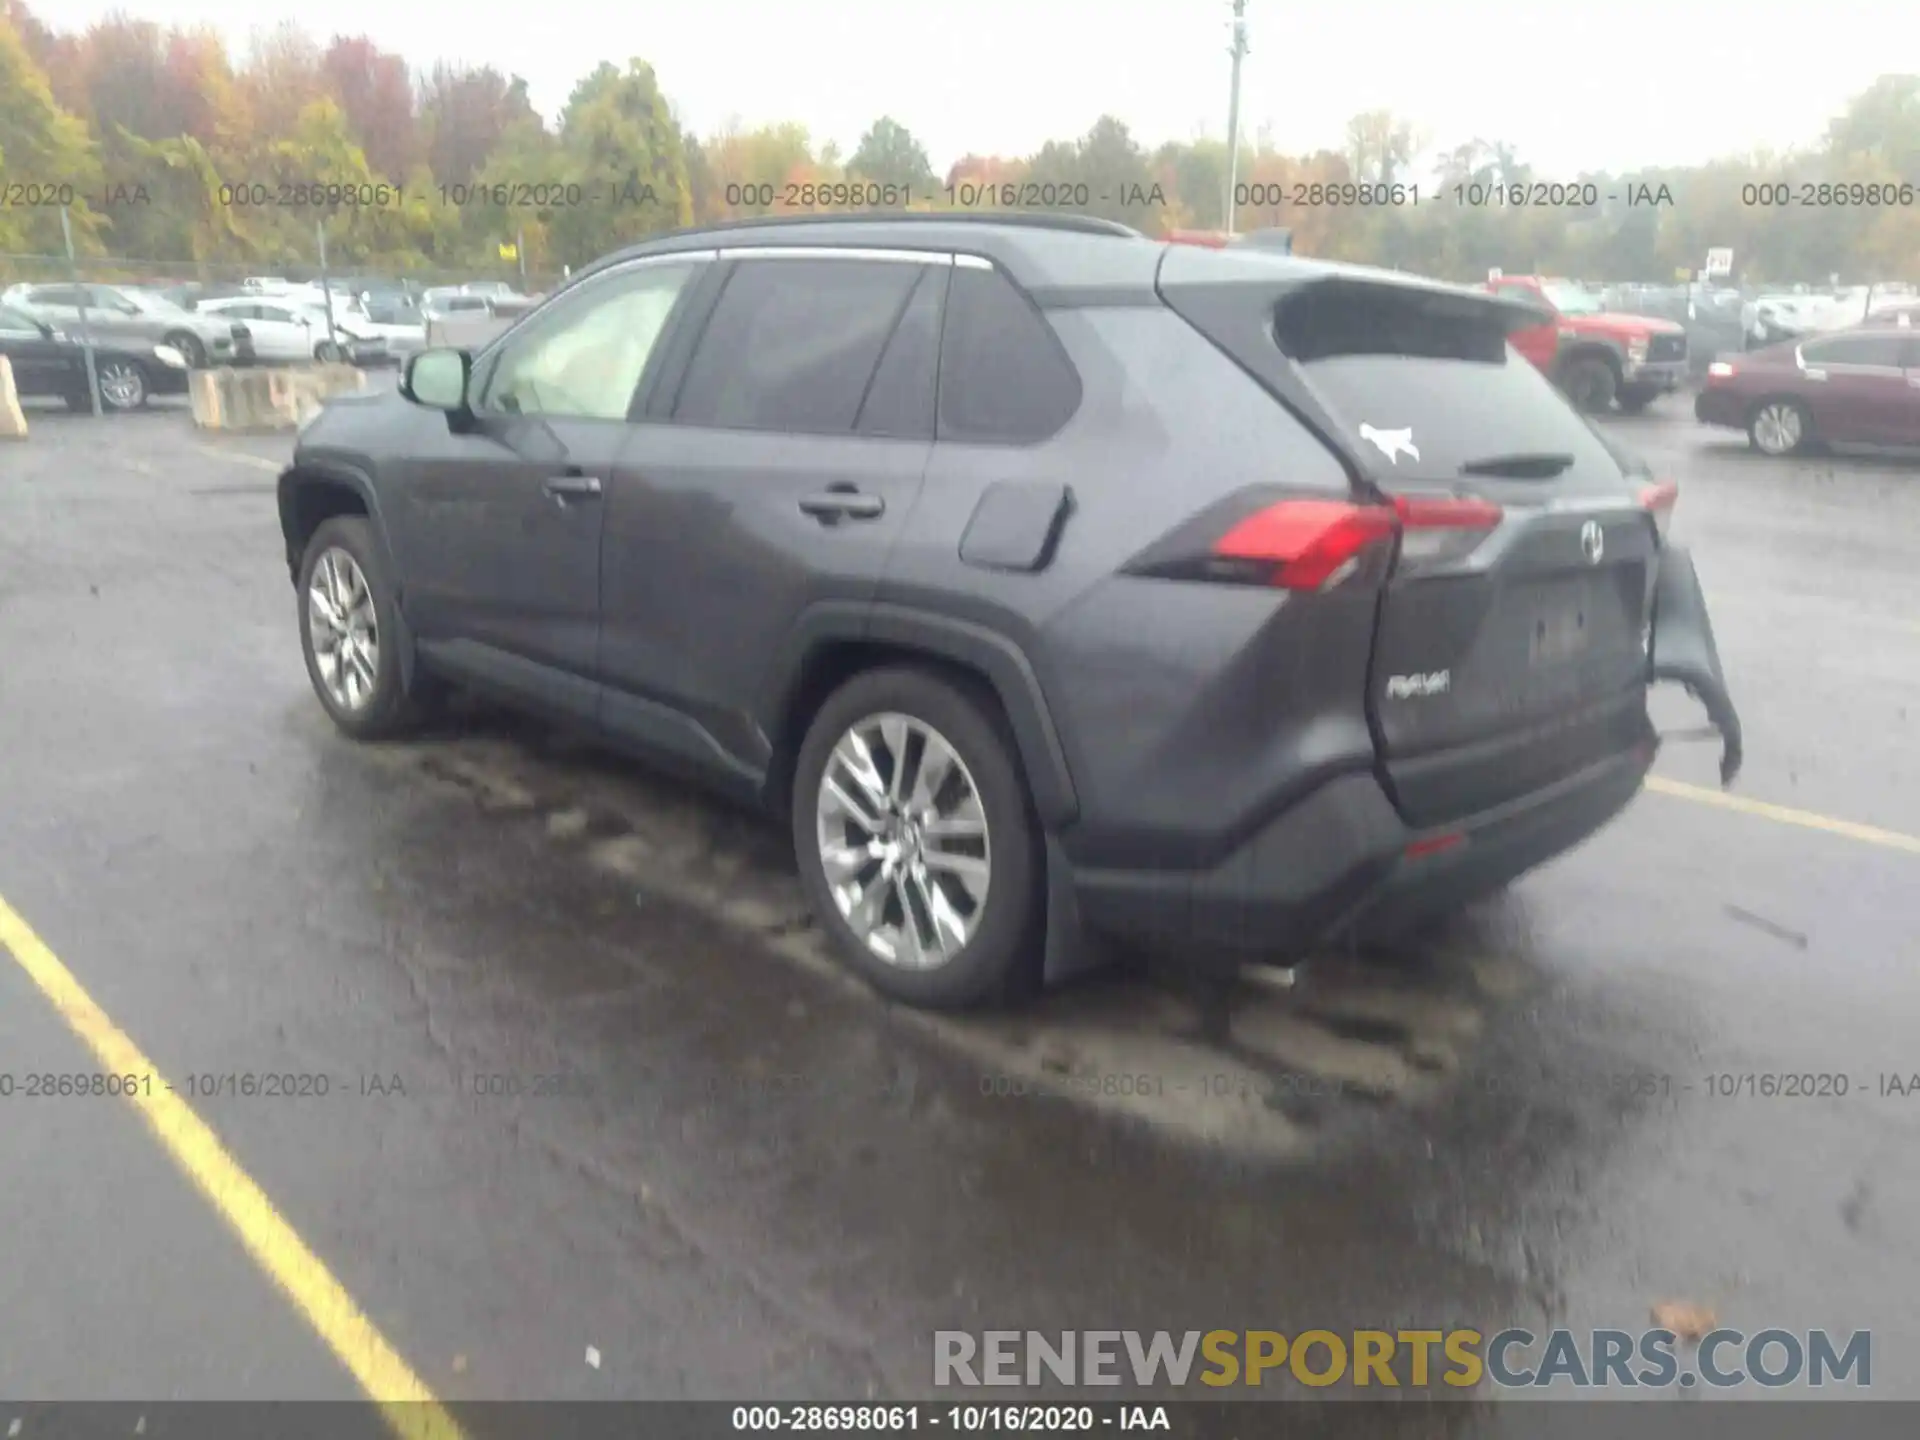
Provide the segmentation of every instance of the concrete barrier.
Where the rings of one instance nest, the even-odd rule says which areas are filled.
[[[465,349],[477,349],[505,331],[517,317],[458,315],[442,320],[429,321],[427,327],[427,344],[429,348],[443,347]]]
[[[10,361],[6,356],[0,354],[0,439],[26,438],[28,432],[25,418],[19,403]]]
[[[219,369],[194,371],[190,380],[190,396],[195,424],[201,428],[219,430],[275,430],[296,428],[332,396],[367,389],[365,373],[345,364],[325,364],[301,369]]]

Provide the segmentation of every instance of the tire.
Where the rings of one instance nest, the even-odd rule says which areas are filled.
[[[206,369],[207,358],[204,344],[198,337],[189,332],[180,331],[172,333],[164,337],[162,343],[171,346],[180,352],[190,370]]]
[[[314,345],[313,356],[314,360],[319,363],[332,363],[343,359],[343,352],[340,346],[331,341],[322,340]]]
[[[865,672],[848,681],[825,702],[812,722],[797,758],[791,823],[799,872],[815,910],[844,960],[887,998],[928,1009],[960,1009],[1009,1000],[1027,989],[1041,914],[1043,849],[1013,741],[992,702],[927,669],[900,667]],[[855,919],[862,884],[880,901],[879,925],[864,933],[850,918],[828,877],[827,843],[855,841],[878,833],[849,818],[857,812],[821,799],[831,763],[839,793],[867,801],[836,749],[856,730],[875,737],[868,750],[876,783],[895,774],[886,732],[897,738],[903,730],[921,737],[906,744],[910,800],[932,741],[942,742],[957,759],[956,773],[934,793],[935,809],[955,825],[971,812],[960,800],[969,785],[986,825],[983,840],[923,837],[908,831],[908,855],[984,859],[985,884],[967,882],[947,865],[929,864],[886,886],[876,858],[861,871],[843,873],[841,890]],[[943,946],[937,942],[931,901],[970,924]],[[903,922],[905,896],[911,894],[919,948]]]
[[[1771,457],[1781,458],[1805,452],[1813,445],[1812,416],[1805,405],[1791,398],[1773,397],[1757,403],[1749,415],[1747,428],[1751,448]]]
[[[1644,412],[1663,392],[1656,390],[1650,390],[1628,387],[1618,392],[1617,401],[1620,410],[1625,414],[1636,415]]]
[[[116,413],[125,413],[144,408],[149,397],[149,381],[143,366],[131,359],[112,358],[96,361],[96,380],[103,410]]]
[[[311,537],[302,558],[297,589],[300,639],[307,670],[317,697],[338,728],[356,739],[373,740],[400,734],[417,726],[429,711],[438,691],[430,677],[416,666],[412,691],[404,685],[401,648],[406,642],[389,573],[368,521],[362,516],[342,516],[325,521]],[[344,554],[360,577],[369,603],[346,607],[372,619],[372,664],[352,666],[365,693],[338,695],[330,675],[338,672],[316,648],[315,623],[318,617],[313,592],[323,562]]]
[[[1603,360],[1595,357],[1582,357],[1570,361],[1560,372],[1560,387],[1577,409],[1587,414],[1606,414],[1612,410],[1618,387],[1618,380],[1613,367]]]

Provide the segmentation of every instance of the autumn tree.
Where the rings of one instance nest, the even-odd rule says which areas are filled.
[[[473,180],[511,125],[538,117],[528,98],[526,82],[518,77],[510,78],[492,67],[472,68],[437,63],[421,86],[419,120],[431,173],[440,184],[463,185]]]
[[[380,50],[371,40],[363,37],[336,37],[321,58],[321,71],[329,92],[341,108],[351,135],[365,154],[371,167],[382,176],[405,179],[420,151],[411,72],[402,57]]]
[[[56,104],[45,73],[33,60],[11,20],[0,20],[0,176],[12,183],[64,193],[69,186],[74,200],[68,207],[76,246],[97,254],[103,219],[88,202],[99,193],[102,177],[96,150],[82,121]],[[0,251],[57,253],[64,247],[58,206],[24,205],[0,208]]]

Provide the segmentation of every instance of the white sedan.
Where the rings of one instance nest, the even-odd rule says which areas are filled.
[[[376,363],[385,357],[387,348],[384,338],[360,330],[349,317],[336,311],[331,337],[325,311],[291,303],[281,298],[259,298],[243,296],[204,301],[197,308],[200,312],[219,315],[243,323],[251,336],[252,359],[269,363],[305,363],[317,360],[346,359],[356,364]]]

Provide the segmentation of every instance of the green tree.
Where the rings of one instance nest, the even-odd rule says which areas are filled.
[[[861,179],[905,188],[915,197],[930,196],[937,185],[926,151],[906,127],[890,117],[883,116],[864,133],[847,167],[849,173]]]
[[[563,114],[559,130],[560,168],[568,181],[580,186],[586,203],[566,205],[541,218],[552,241],[556,257],[566,264],[580,264],[620,245],[692,223],[692,201],[683,136],[658,85],[653,67],[636,58],[622,72],[605,63],[577,87]]]

